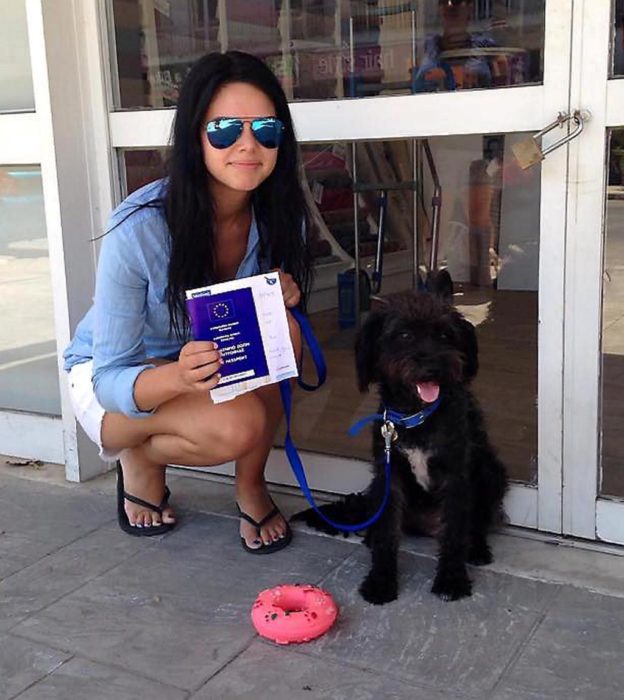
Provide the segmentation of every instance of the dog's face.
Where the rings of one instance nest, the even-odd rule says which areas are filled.
[[[372,382],[379,382],[393,397],[413,403],[418,400],[426,405],[435,401],[443,390],[454,384],[468,383],[476,374],[478,367],[477,344],[474,327],[467,321],[444,299],[429,293],[410,292],[391,298],[379,309],[371,313],[359,332],[356,341],[356,366],[360,390],[365,391]]]

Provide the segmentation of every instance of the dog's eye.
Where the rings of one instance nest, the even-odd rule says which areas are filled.
[[[399,335],[399,339],[407,341],[415,339],[411,331],[402,331]]]

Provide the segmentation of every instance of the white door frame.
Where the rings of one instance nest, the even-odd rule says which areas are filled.
[[[296,103],[291,105],[297,135],[300,143],[422,137],[483,133],[536,132],[569,108],[572,0],[546,0],[545,69],[543,85],[464,92]],[[513,485],[507,505],[512,523],[561,533],[562,525],[563,330],[567,155],[567,147],[553,152],[542,164],[539,315],[539,394],[538,489],[521,485]],[[119,112],[110,114],[110,143],[113,148],[142,148],[161,147],[167,144],[174,110]],[[312,486],[324,490],[351,490],[368,471],[355,461],[309,454],[306,461]],[[279,450],[270,464],[270,476],[283,483],[292,483],[292,478]],[[332,475],[338,473],[351,475],[339,484]],[[331,465],[326,471],[320,464]]]
[[[601,357],[603,266],[605,236],[606,196],[607,128],[624,126],[624,80],[608,79],[610,56],[606,49],[610,44],[613,20],[610,0],[575,0],[574,7],[571,94],[572,107],[591,111],[585,134],[570,144],[570,157],[566,270],[565,337],[563,533],[575,536],[624,544],[624,500],[601,498],[599,494],[600,447]]]
[[[92,298],[96,252],[92,239],[101,232],[112,205],[112,175],[111,152],[108,140],[108,107],[103,81],[108,72],[103,61],[98,1],[25,0],[35,107],[35,113],[0,115],[0,163],[40,165],[52,285],[56,342],[60,352],[68,344],[76,324],[89,307]],[[71,410],[65,374],[59,353],[58,367],[62,418],[0,410],[0,443],[6,451],[16,455],[65,463],[67,480],[80,482],[108,469],[98,458],[96,450],[78,426]]]
[[[62,422],[60,418],[19,412],[0,408],[0,440],[1,452],[8,455],[29,459],[40,459],[53,462],[61,462],[63,458]],[[43,136],[41,132],[39,115],[31,111],[22,113],[0,114],[0,165],[40,165],[42,158],[42,144]]]

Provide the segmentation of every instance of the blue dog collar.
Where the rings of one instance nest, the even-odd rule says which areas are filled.
[[[407,429],[421,425],[436,411],[442,401],[440,396],[434,402],[418,413],[407,415],[386,407],[383,413],[379,413],[371,414],[361,419],[357,422],[347,431],[350,436],[356,436],[366,424],[379,420],[388,421],[392,422],[396,426],[401,426]]]

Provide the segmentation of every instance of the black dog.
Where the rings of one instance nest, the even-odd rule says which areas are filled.
[[[406,427],[399,421],[395,422],[396,438],[391,445],[391,489],[388,503],[380,518],[367,530],[365,541],[372,551],[372,567],[360,587],[361,594],[369,603],[382,604],[396,599],[398,592],[397,556],[401,531],[435,536],[439,543],[439,555],[432,592],[446,600],[456,600],[472,594],[466,564],[484,565],[493,561],[486,534],[502,511],[502,500],[508,485],[505,470],[488,441],[481,412],[468,386],[478,371],[477,343],[474,327],[451,306],[452,282],[442,274],[438,283],[439,293],[409,293],[394,297],[369,315],[356,339],[356,365],[360,391],[366,391],[371,383],[379,383],[380,413],[387,409],[410,417],[438,403],[436,408],[420,426]],[[381,433],[382,419],[373,424],[374,478],[366,491],[321,507],[334,521],[357,523],[372,515],[382,501],[384,489],[385,441]],[[308,510],[294,516],[317,528],[336,534],[314,511]]]

